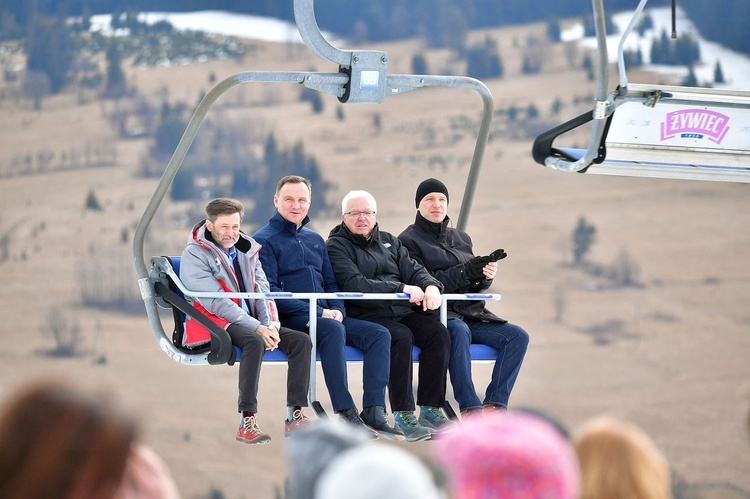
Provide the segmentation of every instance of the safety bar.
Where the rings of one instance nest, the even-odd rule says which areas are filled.
[[[312,342],[310,384],[310,403],[316,402],[316,358],[317,304],[320,299],[355,300],[402,300],[411,298],[408,293],[370,293],[348,292],[326,293],[302,293],[280,292],[257,293],[241,292],[205,292],[191,291],[186,287],[165,257],[158,257],[153,259],[155,266],[169,277],[184,295],[195,298],[227,298],[250,299],[298,299],[309,300],[309,331]],[[492,293],[469,293],[465,294],[441,294],[440,320],[443,325],[447,325],[447,305],[450,300],[486,300],[497,301],[501,299],[501,295]],[[163,350],[175,360],[181,362],[175,354],[184,355],[164,336],[164,341],[160,341]],[[208,364],[207,358],[203,363],[195,360],[190,365]],[[204,355],[196,357],[207,357]]]

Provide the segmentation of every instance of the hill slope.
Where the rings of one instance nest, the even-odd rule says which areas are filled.
[[[599,177],[551,172],[531,162],[529,134],[502,111],[534,104],[551,123],[589,108],[593,87],[582,71],[566,67],[563,46],[549,47],[550,61],[542,75],[521,75],[522,50],[516,42],[546,29],[540,24],[474,33],[479,40],[490,32],[498,38],[507,69],[505,79],[487,82],[498,110],[468,226],[479,254],[502,246],[508,252],[493,290],[504,296],[492,309],[526,328],[533,340],[511,403],[545,409],[572,427],[603,411],[635,421],[653,435],[678,474],[690,483],[732,483],[750,490],[747,415],[750,394],[749,335],[750,266],[743,257],[750,245],[750,215],[747,208],[748,185]],[[157,181],[136,175],[149,143],[144,139],[119,140],[104,118],[116,103],[79,103],[73,95],[46,100],[42,113],[5,101],[0,116],[0,163],[6,166],[48,149],[60,163],[64,152],[78,168],[0,178],[0,267],[6,279],[0,293],[5,312],[1,328],[0,399],[32,377],[44,374],[70,377],[88,385],[105,385],[123,397],[144,419],[145,437],[168,460],[185,497],[203,497],[215,489],[230,497],[272,497],[285,472],[282,435],[284,368],[266,365],[262,376],[260,423],[275,439],[268,447],[252,448],[234,443],[237,367],[188,368],[173,363],[157,349],[144,316],[82,307],[83,296],[125,291],[138,302],[129,239]],[[424,90],[393,98],[379,106],[347,106],[340,121],[335,98],[324,98],[324,112],[314,116],[308,104],[297,101],[298,88],[257,86],[232,90],[209,118],[274,131],[284,144],[302,140],[334,187],[330,199],[335,205],[348,190],[366,188],[378,198],[380,226],[398,234],[414,218],[413,192],[426,176],[440,177],[452,191],[450,213],[456,218],[481,106],[476,94],[457,90]],[[333,70],[303,51],[280,44],[267,44],[243,63],[217,61],[182,67],[126,70],[141,96],[157,100],[166,88],[170,99],[195,103],[213,73],[219,80],[241,70]],[[589,261],[607,268],[625,251],[638,270],[639,287],[623,288],[568,266],[570,234],[581,215],[598,230]],[[202,203],[166,203],[151,226],[147,254],[180,253],[190,224],[198,219]],[[40,333],[61,317],[81,328],[82,356],[71,358],[50,358],[51,340]],[[407,73],[419,42],[407,41],[375,47],[389,52],[390,71]],[[113,166],[85,162],[87,147],[111,143],[117,153]],[[361,365],[349,368],[355,400],[361,397]],[[448,53],[429,53],[431,67],[452,68]],[[474,378],[480,391],[489,378],[489,366],[477,365]],[[336,217],[314,220],[314,227],[324,235],[337,221]],[[406,447],[426,458],[432,450],[429,441]],[[85,210],[88,193],[94,192],[103,210]],[[565,104],[560,117],[549,114],[555,98]],[[317,396],[329,407],[322,382]]]

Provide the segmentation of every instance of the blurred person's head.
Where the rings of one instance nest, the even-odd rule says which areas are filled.
[[[443,496],[429,467],[419,459],[402,448],[386,444],[368,442],[347,450],[338,455],[322,473],[315,488],[315,499],[410,499],[414,498],[427,499],[441,499]]]
[[[604,497],[614,499],[665,499],[671,497],[670,466],[651,438],[639,427],[631,423],[607,416],[601,416],[587,422],[576,432],[573,441],[581,466],[582,486],[581,499],[595,499]]]
[[[369,437],[351,426],[340,421],[328,419],[320,419],[313,424],[298,430],[288,439],[287,454],[290,471],[287,483],[287,498],[292,499],[313,499],[317,482],[329,465],[338,456],[350,449],[364,443]]]
[[[513,413],[500,413],[465,420],[460,426],[436,442],[439,461],[447,478],[451,495],[455,499],[478,499],[492,497],[507,499],[537,499],[553,497],[557,499],[573,499],[578,497],[580,476],[574,449],[559,431],[545,420],[529,414]]]
[[[135,422],[116,407],[111,399],[103,395],[90,395],[57,381],[40,381],[23,388],[8,400],[0,417],[0,497],[20,499],[72,498],[79,499],[114,497],[120,489],[137,431]]]

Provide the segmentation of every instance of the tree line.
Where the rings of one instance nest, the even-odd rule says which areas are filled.
[[[321,28],[354,39],[378,41],[420,36],[439,46],[450,46],[451,39],[463,30],[584,16],[591,13],[591,0],[532,0],[499,2],[490,0],[317,0],[315,7],[316,17]],[[134,11],[169,11],[176,12],[215,9],[273,17],[293,21],[293,0],[142,0],[0,0],[0,39],[22,38],[35,16],[87,16],[106,13]],[[681,0],[679,4],[694,22],[704,37],[746,54],[750,54],[750,40],[741,19],[750,19],[750,2],[742,0]],[[609,13],[634,10],[634,0],[607,0],[606,8]],[[668,0],[652,0],[648,7],[669,6]]]

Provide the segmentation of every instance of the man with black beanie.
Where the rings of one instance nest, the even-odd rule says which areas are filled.
[[[520,327],[500,318],[487,309],[483,300],[462,301],[455,300],[448,303],[448,327],[451,337],[451,356],[449,364],[449,373],[456,400],[463,416],[475,411],[494,411],[507,409],[510,394],[519,373],[529,340],[528,334]],[[421,264],[444,285],[444,293],[481,293],[490,287],[497,272],[499,260],[507,256],[504,250],[499,249],[486,256],[474,256],[472,240],[467,233],[449,226],[451,221],[447,214],[449,199],[448,189],[443,182],[434,178],[429,178],[420,183],[416,190],[415,203],[417,209],[416,220],[399,235],[399,239],[408,250],[411,257]],[[499,351],[483,403],[478,397],[472,380],[470,343],[486,344]]]

